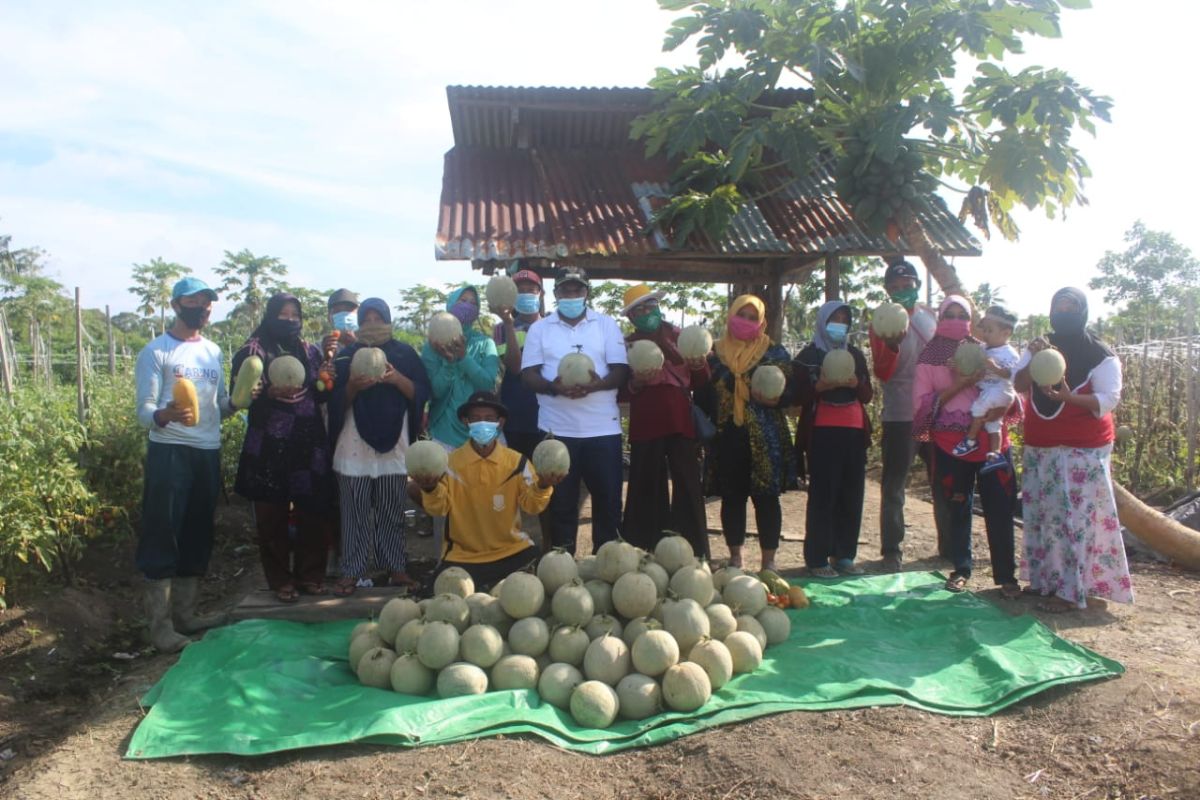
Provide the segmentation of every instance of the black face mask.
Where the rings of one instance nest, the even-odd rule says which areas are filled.
[[[184,324],[188,328],[192,330],[200,330],[204,323],[208,308],[200,307],[180,306],[177,310],[177,316]]]
[[[1060,335],[1073,336],[1083,333],[1086,323],[1086,315],[1080,311],[1055,311],[1050,313],[1050,323],[1055,333]]]
[[[281,319],[280,318],[269,320],[268,325],[270,331],[274,338],[281,342],[291,343],[295,341],[299,338],[301,332],[302,324],[301,320]]]

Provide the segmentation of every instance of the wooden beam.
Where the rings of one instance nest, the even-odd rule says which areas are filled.
[[[765,289],[764,299],[767,309],[767,333],[773,341],[778,342],[782,341],[783,319],[783,303],[782,280],[779,272],[775,272],[769,276]]]
[[[831,253],[825,256],[825,302],[840,299],[840,263],[838,255]]]

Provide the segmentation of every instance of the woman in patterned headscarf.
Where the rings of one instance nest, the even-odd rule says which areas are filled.
[[[710,361],[711,381],[695,395],[695,403],[711,417],[718,431],[711,443],[707,477],[709,486],[721,494],[721,525],[730,554],[729,565],[743,566],[743,549],[746,533],[746,501],[753,502],[762,555],[762,568],[773,569],[781,534],[782,514],[779,498],[794,468],[790,436],[783,409],[789,405],[792,393],[791,364],[787,351],[766,336],[766,308],[761,298],[744,294],[735,299],[729,309],[724,335],[716,343]],[[751,373],[760,365],[775,365],[790,379],[783,395],[772,401],[751,392]]]

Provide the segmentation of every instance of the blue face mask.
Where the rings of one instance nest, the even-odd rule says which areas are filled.
[[[522,293],[517,296],[515,306],[515,310],[521,314],[533,314],[538,312],[540,308],[540,296],[537,294],[530,294]]]
[[[557,309],[562,317],[569,319],[576,319],[584,314],[586,307],[586,298],[566,298],[557,300]]]
[[[352,332],[358,330],[358,325],[356,317],[356,312],[348,311],[344,311],[333,314],[332,319],[332,325],[335,330]]]
[[[469,437],[477,444],[481,446],[486,446],[492,443],[498,437],[500,430],[500,426],[499,422],[487,421],[476,421],[468,424]]]
[[[841,343],[846,340],[849,328],[848,324],[842,323],[830,322],[826,324],[826,335],[832,342]]]

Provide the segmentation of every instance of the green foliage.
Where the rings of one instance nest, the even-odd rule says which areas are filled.
[[[397,313],[392,320],[397,330],[419,335],[423,340],[428,323],[434,314],[445,309],[448,294],[446,290],[422,284],[399,290],[400,302],[394,307]],[[457,288],[456,284],[449,288]]]
[[[136,310],[146,316],[153,316],[158,309],[160,316],[160,333],[165,332],[167,311],[170,306],[172,289],[175,283],[188,273],[188,269],[180,264],[166,261],[158,256],[146,264],[134,264],[132,275],[133,285],[127,290],[136,297],[139,303]]]
[[[287,273],[287,267],[280,259],[270,256],[257,256],[244,247],[240,252],[224,251],[224,260],[214,269],[223,279],[220,289],[222,300],[235,305],[230,315],[231,328],[245,337],[260,320],[267,297],[279,290]]]
[[[302,309],[303,325],[302,335],[308,342],[315,342],[319,345],[325,333],[329,327],[328,318],[328,299],[333,290],[317,290],[294,285],[288,284],[279,288],[296,296],[300,301]]]
[[[636,120],[630,134],[644,141],[649,156],[662,152],[681,163],[669,201],[655,221],[670,224],[678,246],[696,228],[718,237],[741,203],[765,190],[764,178],[784,169],[795,179],[807,175],[825,158],[838,175],[837,192],[864,225],[881,232],[890,220],[909,225],[938,184],[972,192],[969,213],[986,228],[988,218],[1010,239],[1018,232],[1008,213],[1018,204],[1056,216],[1085,201],[1081,190],[1089,168],[1072,139],[1079,130],[1094,133],[1096,119],[1109,120],[1110,101],[1082,86],[1061,70],[1033,66],[1014,73],[1002,64],[1007,55],[1021,53],[1027,38],[1060,36],[1060,9],[1084,6],[1082,2],[959,0],[658,0],[664,9],[683,12],[666,34],[665,51],[695,43],[697,65],[658,70],[650,85],[658,91],[658,107]],[[779,91],[800,81],[807,89]],[[974,68],[966,81],[959,73]]]

